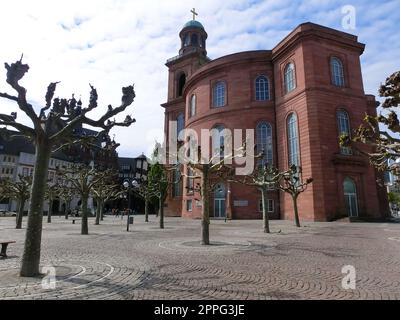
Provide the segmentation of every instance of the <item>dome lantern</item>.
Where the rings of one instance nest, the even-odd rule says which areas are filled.
[[[190,11],[193,15],[193,20],[188,21],[183,27],[179,35],[181,39],[181,48],[179,52],[180,55],[188,54],[194,52],[200,52],[206,56],[207,55],[206,48],[206,40],[208,36],[203,25],[199,21],[195,20],[198,14],[194,8]]]

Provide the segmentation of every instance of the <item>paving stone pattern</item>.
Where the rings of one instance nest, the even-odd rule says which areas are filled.
[[[165,300],[188,299],[263,299],[400,299],[400,223],[305,223],[304,227],[296,229],[291,221],[275,221],[271,223],[272,235],[262,233],[262,221],[212,221],[210,230],[212,245],[207,247],[200,246],[200,221],[177,218],[166,218],[164,231],[159,229],[156,217],[151,216],[151,223],[145,223],[142,216],[137,216],[130,232],[126,232],[126,221],[108,216],[100,226],[96,226],[90,221],[88,236],[80,236],[80,223],[73,225],[70,220],[54,216],[52,225],[44,222],[41,267],[53,267],[56,273],[55,289],[43,287],[48,278],[19,278],[18,271],[23,249],[25,230],[14,230],[15,218],[0,218],[0,240],[17,240],[8,249],[9,259],[0,259],[0,299],[150,299]],[[350,264],[356,268],[356,290],[346,290],[342,288],[342,267]]]

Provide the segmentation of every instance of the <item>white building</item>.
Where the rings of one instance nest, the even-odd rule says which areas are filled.
[[[34,147],[33,145],[22,138],[15,139],[11,141],[4,140],[0,136],[0,178],[9,178],[16,182],[19,178],[19,176],[32,176],[33,174],[35,161],[36,159]],[[50,159],[49,166],[49,171],[48,175],[49,183],[56,183],[61,181],[57,181],[56,170],[57,167],[67,167],[73,164],[66,156],[61,153],[59,153]],[[0,211],[17,211],[17,201],[10,199],[5,199],[0,202]],[[61,213],[65,204],[60,200],[55,200],[53,204],[53,214]],[[73,210],[80,206],[80,199],[77,195],[71,202],[71,209]],[[95,211],[93,199],[91,197],[88,203],[89,209],[93,215]],[[44,213],[48,212],[49,208],[49,204],[47,200],[44,204]],[[25,211],[28,211],[29,205],[29,200],[25,205]]]

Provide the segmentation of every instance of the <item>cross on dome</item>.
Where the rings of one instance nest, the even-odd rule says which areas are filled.
[[[193,15],[193,20],[196,20],[196,16],[198,16],[198,12],[197,14],[195,8],[194,8],[190,11]]]

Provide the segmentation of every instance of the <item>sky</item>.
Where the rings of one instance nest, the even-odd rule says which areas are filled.
[[[129,128],[115,128],[110,132],[121,145],[118,150],[120,156],[133,157],[143,153],[150,154],[156,140],[163,141],[164,110],[159,106],[167,100],[168,68],[164,65],[167,59],[177,55],[180,47],[179,33],[185,23],[193,18],[190,11],[194,6],[199,14],[197,18],[204,26],[209,36],[207,42],[208,56],[213,59],[232,53],[250,50],[271,49],[300,23],[309,21],[357,35],[366,48],[361,58],[365,92],[377,95],[378,86],[391,74],[400,69],[400,36],[398,31],[400,16],[400,0],[339,1],[321,0],[292,1],[286,0],[223,0],[64,0],[2,0],[0,8],[0,62],[14,63],[24,54],[24,63],[29,64],[30,69],[21,82],[28,90],[28,100],[39,110],[43,105],[47,86],[50,82],[61,81],[55,95],[61,98],[70,98],[72,93],[82,98],[83,104],[87,106],[90,90],[89,83],[97,88],[99,96],[99,107],[89,114],[97,120],[106,110],[109,103],[116,107],[120,103],[122,87],[135,84],[136,96],[135,102],[116,120],[124,120],[127,113],[138,121]],[[342,22],[345,15],[341,8],[349,5],[355,8],[355,28],[348,30]],[[0,113],[8,113],[19,110],[14,104],[0,99]],[[6,69],[0,69],[0,92],[14,93],[5,81]],[[22,112],[18,112],[18,120],[29,125],[29,120]]]

